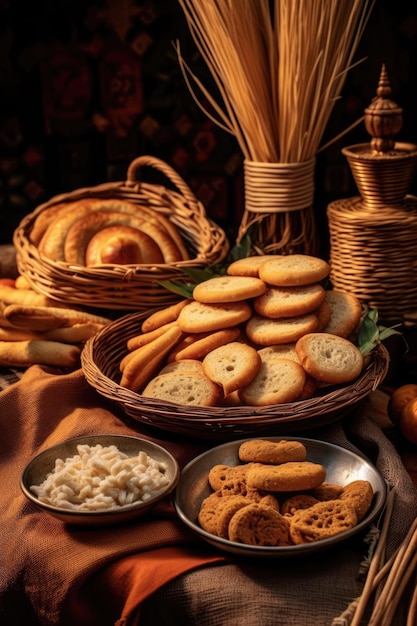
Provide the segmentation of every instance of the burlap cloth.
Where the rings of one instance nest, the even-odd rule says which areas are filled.
[[[97,432],[130,433],[153,439],[171,451],[182,466],[197,454],[216,444],[212,442],[185,441],[170,434],[144,432],[140,425],[121,421],[115,407],[88,386],[80,370],[69,374],[59,374],[35,365],[26,371],[20,380],[0,391],[0,539],[0,624],[95,626],[126,625],[206,626],[275,625],[292,626],[329,625],[344,612],[350,602],[360,594],[363,583],[357,574],[368,549],[361,535],[327,552],[294,559],[258,561],[220,554],[191,535],[177,518],[169,500],[158,505],[151,516],[131,524],[99,530],[69,527],[36,509],[20,492],[19,477],[25,465],[35,453],[68,437]],[[417,513],[417,494],[397,452],[376,423],[362,410],[344,420],[315,432],[314,436],[364,454],[376,465],[389,484],[396,486],[397,494],[388,543],[388,554],[399,544]],[[396,625],[406,623],[400,611]]]

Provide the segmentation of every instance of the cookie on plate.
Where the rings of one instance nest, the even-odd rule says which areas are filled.
[[[296,441],[289,441],[285,440],[275,441],[270,441],[266,439],[253,439],[244,442],[239,446],[238,455],[241,461],[245,462],[250,462],[270,464],[278,464],[293,461],[305,461],[307,454],[306,448],[303,443]]]

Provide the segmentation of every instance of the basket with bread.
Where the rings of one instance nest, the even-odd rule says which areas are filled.
[[[24,218],[14,232],[13,242],[17,252],[18,272],[25,277],[33,289],[53,300],[67,304],[99,309],[112,309],[122,311],[144,311],[156,306],[166,306],[178,300],[178,296],[160,286],[160,281],[167,280],[183,281],[187,279],[186,270],[190,268],[202,268],[222,261],[228,252],[229,246],[224,231],[208,218],[204,207],[181,177],[167,164],[154,156],[140,156],[129,164],[126,181],[98,185],[94,187],[80,189],[53,197]],[[137,180],[145,177],[144,170],[167,181],[168,186]]]
[[[329,268],[327,261],[304,254],[251,256],[229,262],[223,274],[214,275],[194,285],[189,296],[174,304],[144,313],[129,314],[111,323],[86,342],[81,355],[81,362],[87,381],[101,394],[116,402],[129,416],[142,423],[191,436],[219,438],[263,432],[272,429],[275,434],[312,428],[338,419],[364,398],[382,382],[388,370],[389,354],[381,341],[376,341],[366,355],[358,344],[365,313],[362,304],[353,294],[326,289]]]

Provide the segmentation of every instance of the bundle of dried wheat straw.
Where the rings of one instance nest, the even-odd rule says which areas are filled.
[[[179,60],[191,93],[202,108],[196,93],[196,86],[210,103],[211,112],[205,109],[206,114],[224,129],[235,136],[247,163],[292,165],[312,161],[310,177],[314,175],[314,160],[335,102],[339,98],[347,73],[352,66],[353,57],[375,0],[233,0],[179,0],[194,40],[216,83],[222,103],[218,102],[186,64],[178,48]],[[293,191],[306,183],[290,171],[288,189],[275,207],[262,207],[262,195],[254,212],[245,206],[238,239],[250,229],[253,245],[264,251],[292,251],[295,246],[311,252],[315,248],[313,206],[291,206]],[[269,184],[270,174],[259,167],[259,180],[251,181],[251,188],[260,189]]]

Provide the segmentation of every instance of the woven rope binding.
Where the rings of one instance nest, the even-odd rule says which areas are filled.
[[[25,217],[15,231],[13,241],[17,251],[17,263],[19,272],[25,276],[34,290],[60,302],[90,307],[128,311],[145,311],[152,307],[164,307],[179,299],[177,296],[160,286],[157,282],[164,280],[187,281],[186,268],[201,268],[220,262],[227,254],[229,247],[224,231],[207,217],[205,209],[182,178],[166,163],[152,156],[141,156],[134,160],[128,168],[126,181],[101,184],[97,186],[78,189],[66,194],[57,195]],[[30,233],[38,214],[53,205],[81,200],[85,198],[121,199],[152,209],[170,219],[182,235],[190,254],[189,260],[167,264],[147,265],[119,265],[91,268],[54,261],[42,256],[30,240]],[[138,182],[138,171],[146,167],[153,168],[164,175],[174,189],[147,182]]]
[[[87,381],[97,392],[113,401],[131,418],[139,423],[187,436],[216,440],[223,440],[268,432],[275,435],[288,434],[321,426],[337,420],[349,412],[372,391],[376,389],[386,376],[389,363],[388,353],[382,344],[373,350],[371,360],[357,380],[350,384],[329,389],[307,400],[263,407],[207,407],[179,405],[144,397],[119,385],[121,375],[119,368],[120,361],[127,353],[127,340],[140,333],[141,324],[146,314],[127,314],[100,331],[85,344],[81,357],[82,367]]]

